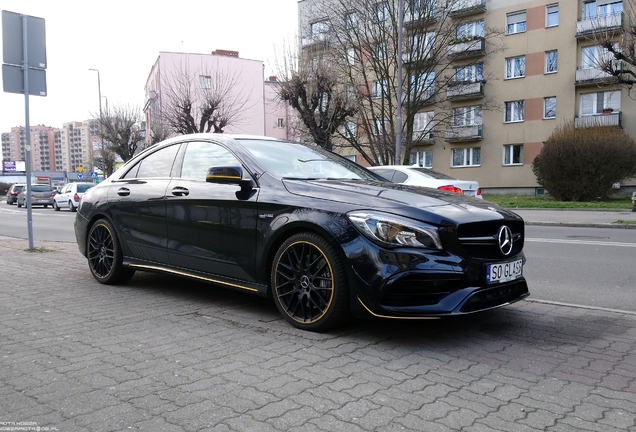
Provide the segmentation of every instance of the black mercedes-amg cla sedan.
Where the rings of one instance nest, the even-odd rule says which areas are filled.
[[[318,147],[263,137],[216,134],[199,134],[174,137],[147,149],[119,168],[110,178],[85,192],[74,223],[78,245],[96,281],[106,284],[124,283],[138,270],[164,272],[210,282],[213,286],[237,289],[272,298],[284,318],[298,328],[322,332],[343,323],[350,315],[406,319],[436,318],[472,313],[509,304],[530,295],[523,274],[524,221],[516,214],[483,200],[427,188],[394,184],[347,159]]]

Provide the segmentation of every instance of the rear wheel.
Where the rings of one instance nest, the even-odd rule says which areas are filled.
[[[336,249],[320,236],[313,233],[301,233],[292,236],[282,244],[275,256],[271,273],[271,281],[272,293],[277,307],[285,319],[297,328],[314,331],[326,331],[343,323],[349,316],[349,288],[345,269]]]
[[[72,201],[69,201],[68,206],[69,204],[69,209],[71,212],[75,212],[76,210],[76,209],[73,204]]]
[[[60,211],[60,207],[58,206],[56,201],[53,202],[53,207],[55,211]]]
[[[99,282],[105,284],[116,284],[125,282],[133,276],[136,271],[124,267],[122,263],[123,259],[123,254],[119,240],[112,225],[106,219],[101,219],[94,224],[89,231],[87,249],[88,262],[90,270],[94,278]]]
[[[18,200],[17,202],[17,207],[20,208],[22,207],[22,205]]]

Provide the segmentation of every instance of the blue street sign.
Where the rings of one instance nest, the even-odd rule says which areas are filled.
[[[98,173],[96,172],[90,172],[90,178],[96,178],[98,177]]]
[[[83,179],[84,177],[82,173],[78,173],[77,176],[78,179]]]

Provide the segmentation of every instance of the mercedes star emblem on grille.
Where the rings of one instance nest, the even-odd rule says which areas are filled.
[[[512,250],[513,245],[512,232],[510,228],[506,225],[502,225],[499,230],[497,234],[498,244],[501,251],[504,256],[506,256],[510,254]]]

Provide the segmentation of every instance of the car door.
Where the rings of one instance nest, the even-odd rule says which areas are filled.
[[[188,143],[185,149],[179,176],[172,179],[166,192],[168,244],[171,265],[246,281],[255,281],[255,258],[257,203],[257,195],[256,191],[245,194],[238,193],[242,190],[237,184],[221,184],[206,182],[206,177],[209,167],[242,167],[241,162],[226,148],[216,143],[203,141],[193,141]]]
[[[56,205],[60,208],[68,208],[69,204],[69,198],[70,192],[72,185],[70,184],[66,184],[62,189],[54,198]]]
[[[119,179],[113,180],[108,192],[109,209],[112,220],[119,235],[124,255],[142,260],[165,264],[169,262],[166,248],[167,238],[165,196],[166,190],[169,183],[175,158],[181,145],[177,143],[160,149],[144,157]]]

